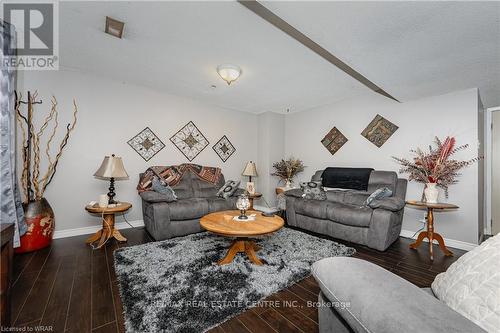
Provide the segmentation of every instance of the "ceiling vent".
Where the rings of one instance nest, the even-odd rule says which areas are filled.
[[[121,39],[123,34],[124,26],[124,22],[122,22],[106,16],[105,32],[113,36]]]

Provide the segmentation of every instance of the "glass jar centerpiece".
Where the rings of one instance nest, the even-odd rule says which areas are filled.
[[[239,196],[236,203],[236,207],[240,210],[240,214],[238,218],[240,220],[247,220],[248,218],[247,214],[246,216],[246,211],[249,209],[250,205],[250,201],[247,195],[245,194],[243,194]]]

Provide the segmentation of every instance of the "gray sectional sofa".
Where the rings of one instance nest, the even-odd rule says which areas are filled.
[[[209,213],[218,211],[234,209],[238,195],[244,192],[241,188],[231,197],[226,200],[217,196],[217,190],[225,184],[223,175],[216,186],[200,179],[189,170],[177,185],[172,187],[177,195],[178,200],[173,202],[167,202],[165,195],[152,191],[141,192],[142,204],[144,223],[147,230],[155,240],[162,240],[174,237],[186,235],[202,231],[199,221],[201,217]]]
[[[355,258],[344,257],[324,258],[313,264],[312,272],[320,287],[318,314],[319,318],[319,333],[373,332],[396,333],[402,332],[465,333],[481,333],[486,332],[471,321],[449,307],[443,302],[436,298],[430,288],[420,288],[390,272],[370,262]]]
[[[371,171],[367,191],[349,190],[332,190],[326,192],[327,201],[300,198],[296,190],[286,191],[286,215],[288,224],[299,228],[364,245],[382,251],[386,250],[398,237],[401,231],[407,186],[407,180],[398,178],[396,172],[384,171]],[[368,207],[363,205],[367,197],[375,190],[384,187],[389,188],[393,193],[392,197],[376,200]],[[312,177],[311,181],[319,181],[324,170],[319,170]]]

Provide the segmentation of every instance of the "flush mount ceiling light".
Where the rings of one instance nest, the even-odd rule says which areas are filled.
[[[238,66],[234,65],[219,65],[217,68],[217,72],[222,79],[227,82],[228,85],[237,80],[241,74],[241,70]]]
[[[124,22],[122,22],[106,16],[105,32],[113,36],[121,39],[123,34],[124,26]]]

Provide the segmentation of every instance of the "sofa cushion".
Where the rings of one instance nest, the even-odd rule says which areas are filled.
[[[172,187],[175,192],[177,199],[186,199],[193,198],[194,196],[194,192],[191,180],[191,176],[192,174],[190,171],[185,174],[177,185],[173,186]]]
[[[347,225],[359,227],[369,227],[372,215],[373,209],[366,207],[360,206],[350,205],[339,203],[330,202],[327,206],[326,214],[328,219],[342,224]]]
[[[170,220],[184,220],[195,219],[200,218],[208,213],[208,200],[201,198],[191,198],[189,199],[181,199],[174,202],[168,204],[169,208],[170,216]]]
[[[371,171],[367,192],[371,193],[380,188],[386,187],[390,189],[394,194],[396,191],[397,177],[397,173],[392,171]]]
[[[498,332],[500,325],[500,234],[490,238],[474,249],[461,257],[449,267],[447,271],[438,275],[432,284],[432,289],[437,298],[459,313],[489,332]]]
[[[362,191],[353,190],[345,192],[344,197],[343,203],[351,205],[362,206],[363,206],[365,202],[370,195],[370,193],[365,191]]]
[[[299,214],[321,219],[327,219],[327,211],[328,201],[303,199],[300,199],[295,201],[295,212]]]
[[[194,197],[199,198],[208,198],[217,196],[217,192],[221,186],[223,186],[225,182],[223,174],[220,176],[218,184],[215,185],[206,181],[202,180],[193,174],[193,175],[191,180],[194,192]]]
[[[214,212],[226,210],[236,209],[235,204],[237,198],[235,197],[231,197],[227,199],[222,198],[218,197],[214,197],[210,198],[206,198],[206,199],[208,203],[208,207],[209,213]]]
[[[347,191],[343,190],[329,190],[331,191],[326,191],[326,196],[328,201],[337,202],[344,202],[344,198],[345,194]]]

